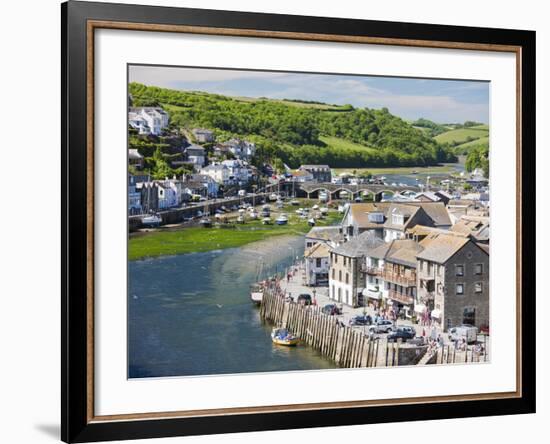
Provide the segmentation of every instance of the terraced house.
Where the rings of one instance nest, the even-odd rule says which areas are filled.
[[[365,257],[370,251],[383,244],[383,240],[375,236],[371,233],[366,232],[350,241],[346,242],[331,250],[330,255],[329,290],[329,297],[334,301],[355,307],[363,305],[363,290],[365,286],[365,277],[362,269],[362,265]]]
[[[417,256],[418,262],[418,291],[416,303],[417,311],[428,310],[432,319],[438,322],[445,331],[454,326],[465,324],[470,324],[480,328],[489,326],[489,245],[477,242],[468,235],[453,232],[445,234],[439,233],[428,234],[420,243],[422,250]]]

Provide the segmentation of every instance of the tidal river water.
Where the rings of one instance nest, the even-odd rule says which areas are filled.
[[[252,305],[249,296],[249,285],[256,280],[260,270],[264,277],[288,267],[296,257],[303,255],[304,240],[302,236],[283,237],[277,236],[264,241],[249,244],[239,248],[156,258],[129,262],[128,327],[128,378],[225,374],[334,368],[333,364],[307,346],[292,347],[273,346],[270,338],[271,326],[262,323],[258,308]]]

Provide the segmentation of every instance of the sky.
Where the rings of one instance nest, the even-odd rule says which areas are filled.
[[[489,82],[458,80],[449,80],[348,75],[250,71],[222,69],[146,66],[131,66],[129,70],[129,81],[142,83],[149,86],[155,86],[182,90],[201,91],[231,96],[258,97],[310,100],[340,105],[349,104],[359,108],[365,107],[377,109],[387,107],[391,113],[408,120],[415,120],[422,117],[441,123],[463,123],[466,119],[489,124]]]

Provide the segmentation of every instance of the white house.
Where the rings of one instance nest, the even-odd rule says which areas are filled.
[[[244,140],[234,138],[227,141],[224,145],[236,158],[244,160],[248,160],[253,157],[256,151],[256,147],[254,143]]]
[[[200,174],[209,176],[219,184],[227,185],[230,181],[231,174],[230,170],[226,165],[218,163],[214,163],[202,168],[200,171]]]
[[[324,243],[318,243],[304,253],[305,263],[305,268],[306,284],[309,286],[328,286],[329,279],[330,259],[330,250],[328,245]]]
[[[229,170],[229,182],[237,184],[247,184],[250,178],[250,173],[249,168],[247,164],[241,160],[236,159],[234,160],[225,160],[220,163],[226,166]]]
[[[168,126],[169,122],[168,114],[160,107],[134,107],[129,109],[129,125],[139,130],[139,134],[147,134],[160,135],[163,129]]]
[[[170,183],[172,181],[158,181],[158,208],[162,210],[163,209],[174,207],[178,205],[178,201],[177,188]]]

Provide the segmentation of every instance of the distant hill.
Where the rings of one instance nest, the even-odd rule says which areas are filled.
[[[426,131],[392,114],[385,108],[379,110],[298,100],[236,97],[232,97],[195,91],[181,91],[132,83],[128,86],[135,106],[162,106],[169,114],[172,128],[185,128],[202,127],[212,129],[221,141],[237,136],[250,139],[258,145],[256,163],[270,161],[276,163],[283,162],[294,168],[305,163],[325,163],[335,167],[373,167],[424,166],[457,160],[450,148],[442,145]]]

